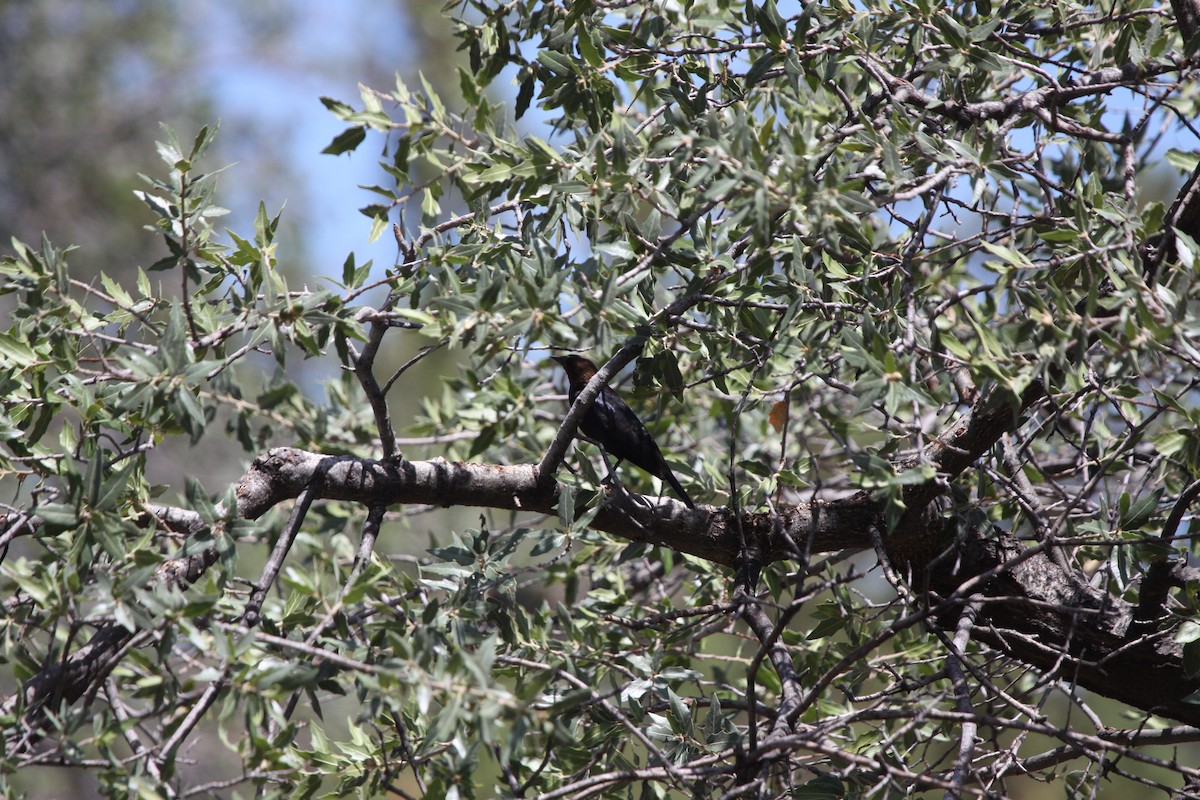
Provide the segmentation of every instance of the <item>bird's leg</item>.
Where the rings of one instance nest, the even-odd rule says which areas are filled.
[[[601,445],[599,448],[607,471],[606,475],[600,483],[604,486],[611,487],[614,493],[619,493],[628,498],[640,498],[641,496],[629,492],[620,481],[616,470],[625,459],[617,459],[615,464],[610,464],[608,458],[609,454]]]
[[[616,471],[623,459],[618,459],[616,463],[609,465],[607,454],[601,447],[601,452],[607,472],[606,477],[602,480],[602,484],[607,485],[615,484],[620,485],[619,479],[617,478]]]
[[[576,436],[577,440],[588,442],[596,446],[600,453],[607,472],[606,476],[601,481],[601,485],[609,485],[616,481],[615,473],[616,469],[624,459],[618,459],[616,464],[610,464],[608,457],[608,453],[600,442],[577,431]]]
[[[616,464],[610,464],[607,452],[601,446],[600,450],[607,472],[606,476],[601,480],[601,485],[609,488],[610,491],[617,492],[628,495],[617,475],[617,467],[621,464],[624,459],[617,459]]]
[[[606,470],[606,475],[601,481],[601,486],[609,487],[614,485],[618,488],[623,489],[616,475],[616,469],[624,459],[618,459],[614,465],[609,462],[609,454],[600,442],[577,431],[576,434],[576,439],[580,441],[585,441],[596,446],[600,453]]]
[[[604,458],[606,467],[609,471],[605,478],[600,482],[604,485],[614,487],[614,491],[618,491],[630,499],[634,499],[648,506],[650,505],[643,495],[629,492],[620,481],[616,471],[624,459],[618,459],[616,463],[610,466],[607,459],[607,453],[601,448],[602,457]],[[662,488],[658,497],[661,499],[662,495]],[[665,488],[665,482],[662,487]]]

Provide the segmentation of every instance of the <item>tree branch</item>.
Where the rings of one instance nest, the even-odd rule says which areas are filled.
[[[1022,662],[1049,669],[1066,666],[1079,685],[1134,706],[1200,725],[1200,707],[1184,699],[1200,689],[1200,679],[1184,675],[1181,646],[1166,636],[1148,636],[1129,642],[1125,634],[1134,611],[1128,603],[1101,593],[1088,594],[1045,555],[1043,545],[1027,547],[1003,531],[964,531],[955,547],[954,567],[929,571],[929,588],[959,604],[971,596],[982,604],[974,635]],[[357,502],[370,506],[415,503],[476,506],[548,514],[555,512],[558,495],[553,484],[539,483],[537,466],[434,461],[386,461],[319,454],[284,446],[259,457],[235,486],[238,518],[256,519],[277,504],[297,497],[324,471],[317,499]],[[654,543],[734,568],[740,541],[728,509],[688,509],[677,500],[616,493],[597,513],[592,527],[632,540]],[[864,492],[853,497],[777,508],[776,514],[745,512],[739,523],[766,543],[764,560],[773,561],[793,557],[793,541],[810,541],[812,553],[870,547],[870,529],[884,529],[883,504]],[[43,704],[53,698],[72,704],[96,681],[133,634],[117,624],[102,626],[85,646],[33,676],[3,707],[10,714],[23,702],[25,727],[37,727]],[[1013,422],[1012,406],[1001,405],[968,414],[949,434],[927,448],[928,456],[939,458],[939,470],[962,470]],[[191,582],[216,560],[215,552],[205,552],[162,565],[158,577]],[[185,528],[193,535],[204,530],[197,514],[179,509],[154,509],[154,517]],[[940,540],[945,536],[936,528],[931,535]]]

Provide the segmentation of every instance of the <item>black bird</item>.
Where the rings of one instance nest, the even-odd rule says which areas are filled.
[[[618,460],[626,460],[668,483],[690,509],[696,506],[673,474],[648,430],[612,387],[604,386],[579,425],[579,432],[597,443]],[[592,361],[577,355],[551,356],[566,372],[569,382],[569,399],[572,404],[598,370]]]

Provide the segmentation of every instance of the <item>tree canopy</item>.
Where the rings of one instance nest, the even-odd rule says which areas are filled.
[[[1188,2],[777,3],[472,0],[452,8],[465,61],[454,96],[413,80],[323,103],[347,125],[325,152],[382,149],[383,185],[371,186],[373,235],[396,237],[394,264],[345,263],[299,287],[278,262],[279,214],[225,224],[208,128],[184,140],[162,132],[162,170],[140,192],[166,250],[128,281],[77,276],[61,243],[15,243],[0,272],[10,322],[0,335],[3,640],[4,788],[19,792],[30,766],[86,768],[108,796],[739,797],[1009,796],[1048,780],[1073,797],[1144,790],[1200,797],[1200,553],[1189,525],[1200,490],[1200,192],[1197,188],[1200,8]],[[642,472],[573,437],[586,403],[608,382],[641,414],[698,508],[688,509]],[[247,454],[243,476],[227,486],[195,474],[185,487],[156,485],[154,451],[167,440],[233,437]],[[602,368],[568,413],[564,385],[548,354],[587,352]],[[414,385],[410,366],[444,349],[462,365],[438,387]],[[322,392],[289,376],[301,358],[332,366]],[[389,410],[422,395],[422,413],[408,421]]]

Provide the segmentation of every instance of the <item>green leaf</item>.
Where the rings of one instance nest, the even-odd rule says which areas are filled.
[[[604,59],[600,52],[600,46],[598,41],[592,37],[595,35],[583,29],[579,29],[576,39],[582,58],[592,67],[599,69],[604,66]]]
[[[1183,151],[1176,149],[1169,149],[1166,154],[1166,159],[1169,164],[1186,173],[1191,173],[1195,171],[1200,164],[1200,154],[1189,151]]]
[[[809,631],[806,638],[809,640],[817,640],[825,638],[844,631],[847,625],[846,620],[835,618],[828,618],[821,621]]]
[[[37,356],[31,347],[24,342],[19,340],[11,334],[0,332],[0,354],[10,366],[21,368],[31,366],[37,361]]]
[[[325,154],[339,155],[346,152],[353,152],[365,139],[367,129],[363,126],[354,126],[345,130],[334,138],[321,152]]]
[[[668,687],[667,690],[670,714],[668,715],[672,730],[677,736],[693,736],[693,726],[691,712],[680,696]]]
[[[1182,650],[1182,664],[1184,675],[1190,678],[1197,676],[1200,672],[1200,640],[1194,640],[1184,644]]]
[[[744,80],[744,88],[748,89],[763,79],[767,72],[774,68],[779,62],[781,57],[777,53],[769,52],[756,59],[745,75]]]
[[[535,85],[535,79],[534,75],[531,71],[521,82],[518,90],[515,107],[515,119],[520,120],[528,108],[533,97]]]
[[[551,50],[541,50],[537,56],[537,61],[549,68],[555,74],[561,76],[574,76],[577,72],[577,68],[575,62],[568,56],[562,53]]]
[[[840,800],[848,795],[845,787],[836,777],[829,775],[819,775],[818,777],[794,788],[791,793],[791,797],[803,800]]]
[[[1122,530],[1134,530],[1143,526],[1149,522],[1157,509],[1164,490],[1160,488],[1156,491],[1141,495],[1137,500],[1131,503],[1128,493],[1123,493],[1120,499],[1121,511],[1119,526]]]
[[[980,244],[988,251],[998,257],[1005,263],[1019,269],[1033,269],[1035,265],[1021,252],[1005,246],[999,245],[984,239]]]

